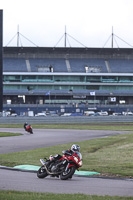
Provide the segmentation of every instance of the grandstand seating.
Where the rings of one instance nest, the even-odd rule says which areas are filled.
[[[6,72],[27,72],[27,69],[25,59],[21,58],[4,58],[3,61],[3,71]]]
[[[66,64],[64,59],[59,58],[53,59],[55,58],[50,59],[46,58],[46,59],[39,58],[33,59],[34,58],[30,59],[29,60],[31,68],[32,73],[33,72],[37,72],[39,68],[47,68],[51,66],[52,68],[53,66],[53,71],[56,72],[67,72],[67,69]]]
[[[94,72],[108,73],[107,67],[105,64],[105,60],[103,59],[96,59],[92,58],[88,59],[82,58],[69,58],[68,63],[69,61],[70,67],[70,72],[81,73],[85,73],[86,71],[85,67],[88,67],[88,73]],[[66,61],[64,58],[32,58],[28,59],[31,71],[32,72],[38,72],[40,67],[40,69],[45,69],[42,71],[46,72],[50,72],[50,67],[53,67],[53,72],[69,72],[67,68]],[[108,59],[108,61],[110,69],[110,73],[133,73],[133,59]],[[3,61],[3,71],[6,72],[28,72],[28,67],[26,63],[26,59],[22,58],[4,58]]]
[[[85,70],[85,66],[90,67],[94,67],[95,70],[95,68],[99,68],[101,69],[100,72],[105,73],[103,72],[107,73],[107,69],[106,68],[104,59],[88,59],[82,58],[84,59],[79,59],[75,58],[77,59],[69,59],[70,64],[72,72],[82,72],[82,73],[86,72]]]
[[[133,73],[133,59],[109,59],[108,61],[110,66],[111,72],[114,73]]]

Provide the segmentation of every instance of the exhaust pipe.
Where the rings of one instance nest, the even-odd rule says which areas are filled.
[[[42,159],[40,159],[41,164],[43,165],[46,171],[49,175],[53,175],[54,173],[49,172],[46,166],[46,162]]]

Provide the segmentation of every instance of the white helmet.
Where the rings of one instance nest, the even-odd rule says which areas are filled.
[[[75,144],[74,143],[71,147],[71,150],[74,151],[80,151],[80,146]]]

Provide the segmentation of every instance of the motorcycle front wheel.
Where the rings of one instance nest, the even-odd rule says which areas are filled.
[[[31,128],[29,132],[31,133],[29,134],[33,134],[33,130]]]
[[[60,178],[62,180],[67,180],[68,178],[72,178],[72,177],[75,172],[75,167],[71,166],[73,167],[68,168],[68,170],[61,173]]]
[[[44,178],[48,175],[44,167],[43,166],[40,168],[39,169],[37,172],[37,177],[40,178]]]

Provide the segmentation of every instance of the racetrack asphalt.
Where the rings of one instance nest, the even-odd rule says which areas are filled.
[[[8,132],[21,133],[24,135],[12,137],[1,137],[0,140],[0,154],[16,152],[33,149],[40,148],[57,145],[69,143],[73,142],[74,143],[81,141],[89,140],[97,138],[105,137],[109,136],[114,135],[129,133],[129,131],[119,131],[99,130],[83,130],[63,129],[33,129],[34,133],[30,134],[24,131],[24,129],[18,128],[0,128],[0,132]]]
[[[65,181],[63,181],[57,178],[49,177],[49,176],[44,179],[38,179],[35,173],[25,172],[10,170],[0,169],[0,175],[1,179],[0,184],[0,190],[7,190],[24,191],[39,192],[44,193],[48,192],[49,193],[70,193],[68,194],[75,193],[80,193],[90,195],[96,195],[123,196],[133,196],[133,180],[127,179],[114,179],[90,177],[76,176],[74,175],[72,179],[69,179]]]

